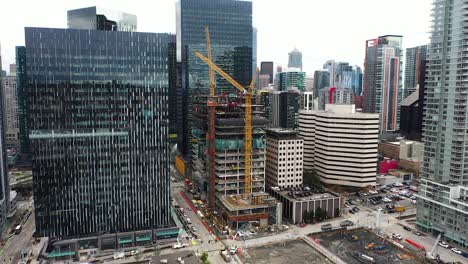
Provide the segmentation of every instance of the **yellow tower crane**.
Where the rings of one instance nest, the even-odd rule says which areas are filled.
[[[258,73],[258,69],[257,67],[256,72],[252,79],[250,84],[246,89],[236,81],[228,74],[226,73],[210,59],[204,56],[200,52],[195,52],[195,55],[203,61],[212,69],[234,86],[234,87],[245,95],[245,125],[244,134],[245,156],[245,193],[250,194],[252,191],[252,181],[251,172],[252,164],[251,160],[252,154],[252,94],[253,88],[255,84],[255,78]],[[209,42],[207,39],[207,45]]]

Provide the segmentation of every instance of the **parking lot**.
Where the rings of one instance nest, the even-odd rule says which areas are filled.
[[[241,256],[242,261],[245,263],[258,264],[324,264],[333,263],[328,259],[322,255],[302,240],[291,240],[285,242],[270,244],[262,246],[248,248]]]
[[[378,236],[372,232],[366,229],[355,229],[353,230],[342,230],[318,233],[319,234],[312,234],[312,238],[327,249],[347,263],[352,264],[366,263],[393,264],[403,264],[426,263],[430,263],[425,260],[423,255],[418,256],[402,249],[396,246],[389,241]]]

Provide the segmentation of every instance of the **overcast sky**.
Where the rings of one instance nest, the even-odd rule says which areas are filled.
[[[258,28],[258,64],[262,61],[272,61],[286,67],[288,52],[295,47],[303,53],[303,66],[308,75],[313,75],[313,71],[320,69],[326,60],[331,59],[348,62],[362,66],[364,59],[365,41],[381,35],[394,34],[403,35],[403,48],[411,47],[428,43],[429,39],[431,0],[265,0],[253,0],[253,25]],[[0,10],[0,41],[2,49],[3,68],[8,70],[7,65],[15,61],[15,46],[24,44],[24,27],[28,26],[66,28],[66,10],[96,5],[135,14],[138,18],[138,31],[149,32],[175,32],[175,0],[11,0],[2,2]]]

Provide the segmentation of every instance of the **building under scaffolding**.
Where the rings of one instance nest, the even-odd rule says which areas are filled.
[[[276,218],[277,212],[281,215],[281,208],[275,198],[265,192],[265,131],[268,121],[261,110],[261,105],[252,105],[252,186],[252,195],[246,195],[245,190],[245,150],[244,145],[245,109],[244,98],[242,94],[224,94],[216,96],[215,127],[215,147],[214,156],[210,159],[208,149],[207,131],[208,127],[208,94],[201,92],[193,95],[193,117],[194,127],[192,131],[192,175],[194,182],[198,185],[201,196],[206,198],[213,189],[215,197],[215,211],[223,224],[235,229],[247,222],[257,222],[264,226],[268,224],[268,218],[272,221]],[[210,180],[209,164],[211,159],[214,163],[214,180]]]

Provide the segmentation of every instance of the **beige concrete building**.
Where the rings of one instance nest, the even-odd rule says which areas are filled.
[[[10,75],[1,78],[2,85],[3,101],[3,110],[5,121],[5,133],[6,143],[7,147],[19,147],[19,131],[18,112],[17,114],[18,107],[17,100],[16,77],[16,71],[14,65],[10,65]]]
[[[266,143],[266,167],[265,171],[266,175],[266,184],[268,187],[272,187],[276,186],[289,188],[302,186],[303,182],[303,139],[299,137],[297,131],[277,128],[266,129],[267,134]]]
[[[299,126],[300,134],[304,139],[304,168],[307,169],[311,168],[315,169],[320,177],[322,182],[326,184],[353,187],[360,187],[375,186],[376,182],[376,177],[379,124],[379,118],[378,114],[372,114],[356,112],[354,105],[326,105],[326,111],[313,111],[301,110],[299,117]]]

